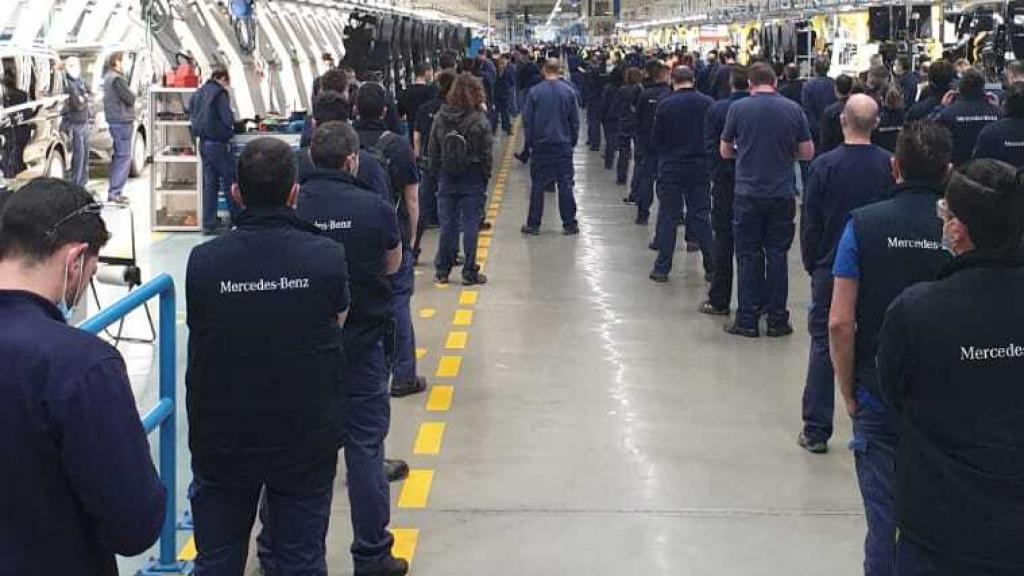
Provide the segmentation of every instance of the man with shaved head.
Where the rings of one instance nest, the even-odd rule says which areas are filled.
[[[871,135],[879,123],[879,109],[875,100],[863,93],[849,97],[840,118],[844,136],[844,144],[819,157],[811,164],[802,208],[801,229],[801,250],[804,267],[811,277],[812,304],[808,316],[808,328],[811,338],[808,370],[803,399],[803,429],[798,438],[798,444],[811,453],[825,453],[833,428],[834,396],[834,375],[829,353],[828,325],[833,283],[831,273],[837,247],[851,210],[888,197],[894,183],[891,171],[891,156],[887,151],[871,143]]]

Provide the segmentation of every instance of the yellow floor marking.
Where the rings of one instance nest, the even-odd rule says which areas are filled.
[[[194,561],[197,556],[197,551],[194,537],[189,537],[179,553],[178,558],[179,561],[190,562]]]
[[[453,386],[445,385],[435,385],[432,388],[427,401],[426,410],[432,412],[439,412],[448,411],[451,406],[454,390]]]
[[[421,310],[419,314],[421,318],[428,319],[434,317],[436,313],[436,310],[431,308],[426,308]]]
[[[451,350],[465,350],[468,339],[468,333],[464,331],[453,331],[448,334],[446,342],[445,348]]]
[[[393,556],[406,560],[411,565],[415,554],[418,541],[419,529],[399,529],[395,528],[390,530],[394,537],[394,541],[392,551]]]
[[[438,290],[446,290],[450,287],[449,286],[448,284],[440,284],[434,283],[434,288]]]
[[[414,454],[421,455],[436,455],[440,453],[441,447],[446,425],[444,422],[425,422],[421,424],[416,440],[414,450]]]
[[[417,509],[425,508],[428,500],[434,472],[430,470],[415,469],[410,471],[409,476],[404,482],[399,496],[397,506],[406,509],[412,508]]]
[[[415,277],[416,276],[421,276],[425,273],[423,271],[419,270],[418,270],[414,272]]]
[[[477,254],[478,261],[480,258],[485,259],[488,257],[489,253],[489,249],[485,247],[478,247]]]
[[[156,243],[161,241],[167,238],[169,234],[165,232],[151,232],[151,243]]]
[[[467,309],[460,309],[455,312],[453,319],[453,326],[471,326],[473,319],[473,310]]]
[[[497,199],[496,199],[490,203],[490,209],[496,210],[501,208],[502,203]]]
[[[483,230],[485,231],[480,231],[479,236],[482,237],[490,237],[494,234],[492,230]]]
[[[496,219],[498,216],[498,211],[496,210],[489,210],[487,214],[488,218],[491,220]]]
[[[464,290],[460,293],[459,304],[462,306],[471,306],[476,304],[478,297],[478,292],[473,290]]]
[[[426,356],[427,352],[427,348],[417,348],[416,351],[416,357],[418,360],[421,359]]]
[[[460,356],[442,356],[439,361],[438,367],[435,375],[439,378],[454,378],[458,376],[461,367],[462,357]]]
[[[492,241],[492,237],[482,237],[478,239],[478,248],[485,248],[490,247]]]

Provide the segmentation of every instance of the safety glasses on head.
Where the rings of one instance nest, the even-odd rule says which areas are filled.
[[[114,203],[93,202],[82,206],[61,218],[45,232],[48,237],[55,235],[60,228],[76,218],[89,214],[100,216],[103,212],[111,210],[121,210],[127,208],[123,205]]]

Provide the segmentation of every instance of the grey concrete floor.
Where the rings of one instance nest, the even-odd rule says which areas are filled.
[[[425,394],[394,401],[388,455],[408,459],[413,468],[434,472],[424,507],[398,508],[402,485],[393,486],[393,528],[418,530],[412,573],[423,576],[494,575],[818,575],[851,576],[861,573],[864,522],[847,442],[851,434],[846,416],[837,414],[837,432],[828,455],[812,456],[795,446],[808,344],[805,327],[809,282],[799,265],[796,246],[791,255],[791,308],[797,333],[789,338],[749,340],[724,335],[721,320],[695,312],[706,291],[697,255],[678,252],[670,284],[655,284],[647,279],[655,255],[645,247],[653,229],[633,224],[636,210],[621,203],[626,187],[615,186],[613,172],[604,170],[599,155],[579,146],[574,157],[581,235],[562,237],[554,195],[548,195],[543,232],[539,237],[521,237],[529,195],[528,168],[511,161],[485,269],[492,282],[478,289],[475,305],[459,305],[461,286],[439,289],[431,285],[432,267],[418,267],[414,313],[423,374],[434,384],[454,386],[452,406],[447,412],[427,412]],[[140,255],[148,275],[167,270],[182,287],[188,250],[203,239],[194,234],[150,237],[146,233]],[[339,476],[329,537],[328,558],[331,575],[351,574],[349,504]],[[154,378],[146,373],[154,355],[147,347],[124,347],[143,411],[156,398]],[[447,424],[438,455],[413,455],[418,430],[424,421]],[[184,425],[179,434],[179,502],[185,507],[184,487],[189,477]],[[462,357],[457,377],[435,377],[442,354]],[[468,333],[466,350],[444,350],[452,329]],[[452,328],[453,316],[458,308],[474,310],[472,326]],[[179,379],[183,379],[185,330],[179,317]],[[431,261],[437,234],[429,232],[422,261]],[[128,195],[144,204],[144,184]],[[260,573],[251,560],[248,574]]]

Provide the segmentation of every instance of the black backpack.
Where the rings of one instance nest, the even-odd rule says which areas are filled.
[[[474,158],[470,151],[470,145],[466,134],[459,130],[458,126],[447,127],[441,137],[441,172],[447,174],[463,174],[471,168],[474,162]]]
[[[401,137],[397,134],[390,131],[384,131],[373,145],[360,147],[375,159],[382,168],[387,181],[388,189],[390,193],[388,200],[397,211],[402,200],[402,195],[400,191],[396,191],[391,181],[390,163],[390,158],[386,155],[385,150],[388,144],[396,137]]]

